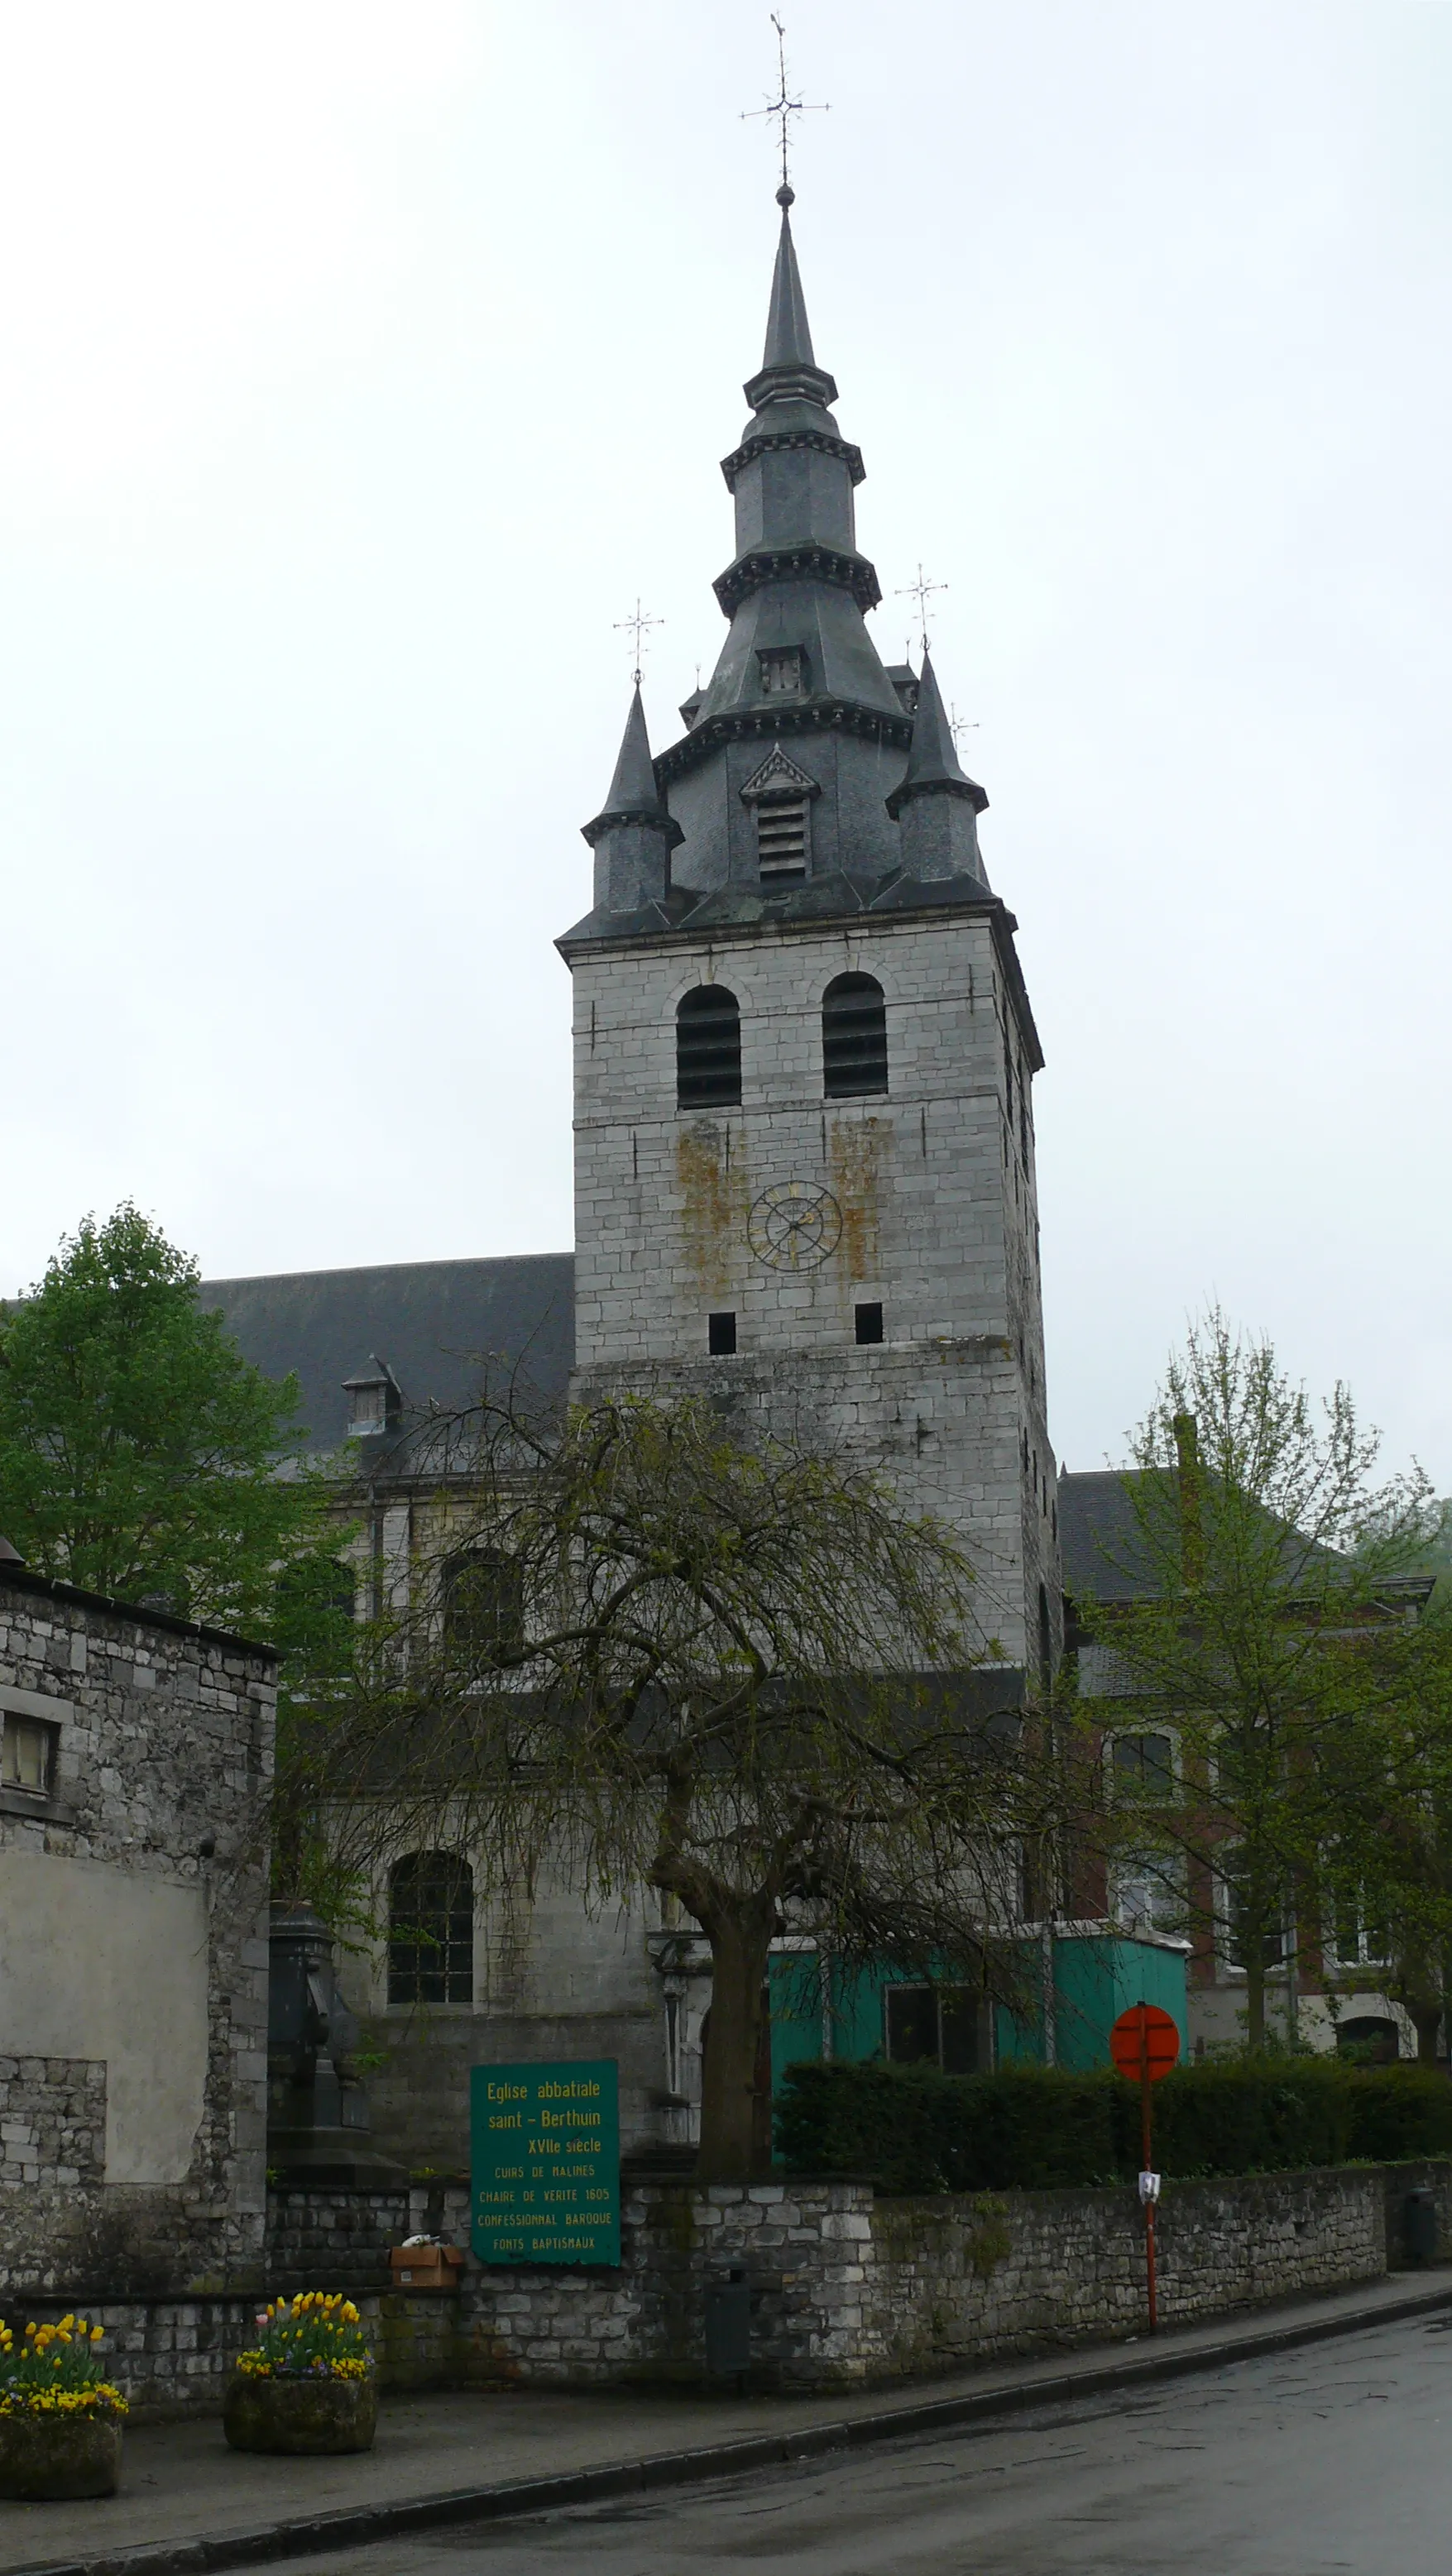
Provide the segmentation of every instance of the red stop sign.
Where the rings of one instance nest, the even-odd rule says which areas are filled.
[[[1118,2072],[1136,2082],[1159,2080],[1176,2065],[1180,2052],[1180,2034],[1173,2016],[1159,2007],[1142,2002],[1127,2009],[1117,2018],[1108,2037],[1112,2060]]]

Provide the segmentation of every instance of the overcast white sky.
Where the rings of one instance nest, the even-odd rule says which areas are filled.
[[[586,907],[584,820],[599,808],[625,713],[634,596],[662,615],[646,689],[656,747],[725,633],[708,585],[732,550],[719,459],[736,443],[760,346],[776,221],[769,142],[738,115],[770,86],[770,28],[759,0],[171,0],[0,0],[0,818],[8,884],[1,1288],[27,1284],[80,1213],[132,1195],[217,1274],[562,1247],[571,1239],[567,981],[551,940]],[[1452,345],[1448,333],[1450,0],[915,0],[786,0],[791,51],[806,95],[795,224],[818,352],[868,464],[859,528],[889,596],[876,633],[895,659],[917,559],[942,581],[934,654],[992,802],[982,833],[992,880],[1013,906],[1048,1061],[1037,1100],[1053,1428],[1070,1467],[1117,1456],[1186,1312],[1213,1291],[1315,1385],[1346,1375],[1398,1461],[1413,1449],[1452,1491],[1452,1199],[1447,1186]]]

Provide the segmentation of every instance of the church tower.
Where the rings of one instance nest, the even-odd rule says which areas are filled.
[[[884,668],[864,621],[881,596],[873,565],[857,548],[854,495],[865,468],[833,416],[838,389],[813,354],[785,187],[763,362],[744,390],[752,418],[722,469],[735,503],[736,553],[713,587],[730,629],[709,686],[683,706],[684,736],[652,761],[638,689],[604,809],[584,830],[595,859],[593,910],[559,942],[574,983],[577,1391],[706,1392],[722,1409],[796,1439],[844,1443],[881,1461],[908,1507],[933,1510],[960,1530],[978,1573],[980,1620],[1001,1664],[1034,1680],[1056,1653],[1060,1600],[1055,1472],[1047,1433],[1032,1108],[1041,1052],[1014,944],[1015,919],[988,884],[977,833],[987,796],[961,769],[933,669]]]

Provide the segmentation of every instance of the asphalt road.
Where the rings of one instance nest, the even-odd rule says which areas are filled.
[[[1046,2408],[999,2428],[895,2443],[651,2498],[566,2511],[286,2562],[273,2576],[604,2576],[956,2576],[1326,2576],[1449,2576],[1452,2544],[1452,2318],[1384,2327],[1165,2383],[1156,2391]]]

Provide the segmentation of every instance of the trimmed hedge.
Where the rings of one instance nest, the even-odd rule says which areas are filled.
[[[867,2176],[886,2194],[1084,2187],[1131,2179],[1140,2164],[1139,2090],[1112,2073],[1020,2067],[990,2075],[947,2077],[932,2069],[867,2063],[797,2064],[788,2071],[775,2119],[778,2148],[792,2170]],[[1390,2162],[1452,2153],[1452,2081],[1428,2067],[1351,2068],[1334,2058],[1265,2058],[1182,2067],[1155,2085],[1154,2155],[1161,2172],[1183,2178],[1338,2165],[1351,2161]]]

